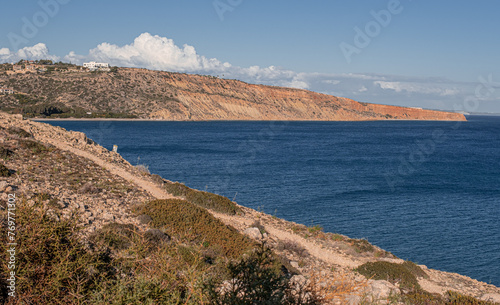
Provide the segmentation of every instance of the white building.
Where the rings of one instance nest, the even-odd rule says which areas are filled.
[[[85,63],[84,62],[83,67],[87,68],[92,71],[97,70],[108,70],[109,68],[109,64],[107,63],[102,63],[92,62],[88,62],[90,63]]]

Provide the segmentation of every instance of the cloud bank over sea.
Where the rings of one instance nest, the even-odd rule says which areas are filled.
[[[104,42],[89,50],[88,54],[77,54],[73,51],[62,57],[52,55],[44,42],[30,47],[25,47],[15,52],[5,48],[0,48],[0,62],[16,62],[22,59],[48,59],[79,64],[90,61],[107,62],[114,66],[143,68],[158,70],[204,74],[236,79],[251,83],[299,88],[339,96],[351,98],[358,101],[405,106],[447,110],[460,110],[468,96],[474,95],[478,85],[485,82],[491,93],[479,99],[479,106],[474,109],[478,111],[491,111],[500,112],[500,85],[491,75],[478,76],[478,83],[458,82],[443,78],[429,77],[413,77],[394,75],[370,74],[344,74],[310,73],[298,72],[275,66],[263,67],[257,66],[239,67],[215,58],[209,58],[197,53],[195,47],[187,44],[179,46],[170,38],[144,33],[134,39],[132,43],[121,46]]]

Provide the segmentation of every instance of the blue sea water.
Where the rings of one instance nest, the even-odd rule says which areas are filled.
[[[468,122],[391,121],[375,122],[173,122],[129,121],[46,121],[51,124],[86,133],[91,138],[108,149],[118,144],[118,152],[133,165],[144,164],[149,166],[150,171],[173,181],[180,181],[191,187],[224,195],[245,206],[261,210],[285,219],[309,225],[320,224],[326,231],[341,233],[353,238],[364,238],[404,259],[408,259],[435,269],[460,273],[500,287],[500,116],[468,116]]]

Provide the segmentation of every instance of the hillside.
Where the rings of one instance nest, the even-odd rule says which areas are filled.
[[[225,299],[225,304],[254,304],[234,301],[245,297],[289,297],[273,304],[492,304],[471,298],[500,301],[500,288],[456,274],[434,270],[402,260],[364,240],[350,238],[343,235],[323,232],[320,226],[309,227],[280,219],[239,205],[224,197],[192,189],[151,174],[143,167],[133,166],[118,154],[101,147],[81,133],[27,120],[0,112],[0,220],[7,228],[9,205],[15,195],[16,281],[16,298],[8,297],[7,261],[7,234],[2,234],[0,244],[3,255],[0,274],[0,302],[11,304],[222,304],[215,301]],[[262,252],[261,242],[270,250]]]
[[[5,72],[0,75],[0,87],[12,88],[17,94],[0,95],[0,109],[12,113],[22,113],[28,117],[123,117],[149,119],[180,120],[321,120],[344,121],[400,119],[407,120],[466,120],[462,114],[366,103],[360,103],[350,99],[312,92],[305,90],[249,84],[240,81],[223,79],[215,77],[127,68],[116,68],[109,72],[73,72],[65,70],[57,70],[40,74],[36,73],[14,74]]]

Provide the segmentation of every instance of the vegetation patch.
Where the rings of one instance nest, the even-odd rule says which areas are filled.
[[[375,247],[371,244],[365,239],[349,239],[348,242],[350,245],[354,247],[355,251],[359,253],[372,252],[375,250]]]
[[[28,138],[32,137],[32,134],[21,128],[17,127],[10,127],[9,129],[8,127],[8,132],[12,134],[14,134],[21,138]]]
[[[174,199],[169,199],[165,200],[155,200],[141,206],[136,211],[138,215],[149,215],[152,219],[152,225],[158,229],[162,229],[169,234],[176,235],[184,239],[201,243],[208,243],[209,246],[229,257],[237,257],[253,247],[254,243],[231,227],[227,226],[204,209],[195,204],[184,200]]]
[[[11,173],[9,169],[4,165],[0,163],[0,177],[7,177],[11,176]]]
[[[138,234],[137,229],[134,225],[130,224],[110,223],[104,226],[99,230],[95,233],[91,235],[89,239],[93,242],[99,244],[103,245],[111,249],[116,250],[120,250],[127,249],[131,247],[133,238],[135,234]]]
[[[447,299],[448,297],[448,302],[445,304],[454,305],[498,305],[498,303],[491,302],[487,301],[482,301],[472,297],[463,295],[457,292],[453,291],[448,291],[446,294]]]
[[[240,304],[244,305],[261,304],[282,304],[286,305],[299,304],[321,304],[321,297],[309,286],[305,285],[297,285],[293,282],[280,271],[279,266],[271,251],[264,246],[260,246],[252,255],[237,262],[229,263],[227,267],[228,276],[225,282],[212,280],[207,283],[204,288],[208,296],[210,304]]]
[[[38,142],[30,140],[20,140],[19,143],[23,148],[30,150],[35,154],[39,154],[44,152],[48,152],[49,150],[46,146]]]
[[[305,257],[309,255],[308,251],[303,247],[296,242],[289,240],[285,240],[283,241],[279,240],[277,246],[277,250],[281,251],[285,250],[296,254],[300,257]]]
[[[394,284],[398,284],[400,288],[402,288],[411,291],[420,290],[420,286],[415,275],[410,268],[409,270],[406,265],[387,262],[381,261],[376,262],[369,262],[362,265],[354,270],[369,278],[376,280],[386,280]]]
[[[195,204],[200,206],[214,211],[232,215],[238,214],[242,212],[240,208],[235,205],[229,198],[215,194],[207,192],[192,189],[180,183],[174,183],[170,182],[165,184],[165,189],[170,193],[176,196],[184,197],[187,200]]]
[[[410,261],[405,261],[402,265],[413,274],[417,277],[421,278],[425,278],[428,279],[429,277],[421,267],[414,263]]]
[[[26,207],[26,204],[19,204],[16,213],[16,265],[22,267],[16,270],[16,285],[17,297],[22,303],[33,304],[73,304],[77,296],[83,296],[88,292],[96,288],[101,276],[109,276],[108,271],[103,268],[105,253],[92,253],[86,250],[85,246],[80,243],[76,235],[77,231],[76,221],[72,220],[54,221],[42,211]],[[6,262],[7,248],[7,234],[2,234],[0,247],[3,256],[2,260]],[[7,264],[0,264],[1,274],[8,274]],[[4,289],[0,296],[0,302],[7,300],[6,292]],[[1,284],[2,290],[8,285]]]
[[[0,158],[4,159],[4,160],[8,158],[14,154],[13,151],[2,146],[0,146]]]

